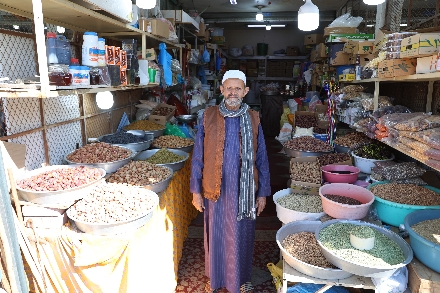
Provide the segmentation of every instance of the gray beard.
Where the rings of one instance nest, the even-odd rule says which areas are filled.
[[[225,104],[229,106],[230,107],[234,108],[241,105],[242,101],[240,98],[231,98],[233,99],[229,98],[231,99],[225,99]]]

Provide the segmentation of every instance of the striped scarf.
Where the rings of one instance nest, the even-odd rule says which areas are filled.
[[[242,145],[242,152],[241,156],[242,160],[240,183],[240,189],[237,221],[244,219],[249,219],[256,220],[255,198],[254,200],[255,193],[254,170],[254,151],[252,126],[250,116],[248,111],[249,107],[247,104],[242,104],[240,108],[236,111],[231,111],[226,108],[224,100],[220,103],[219,108],[220,114],[224,117],[240,117],[240,130]]]

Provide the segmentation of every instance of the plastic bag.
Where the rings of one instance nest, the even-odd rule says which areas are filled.
[[[402,293],[406,290],[408,281],[408,271],[405,266],[396,270],[393,275],[387,278],[377,278],[371,277],[372,281],[375,286],[375,293]]]
[[[303,283],[299,283],[291,287],[287,288],[287,293],[314,293],[318,291],[320,289],[326,285],[318,284]],[[339,286],[333,286],[325,291],[327,293],[349,293],[349,292],[345,287]]]
[[[440,160],[429,159],[424,163],[427,165],[431,167],[436,169],[440,169]]]
[[[361,17],[352,17],[350,13],[346,13],[335,19],[332,23],[327,26],[330,27],[358,27],[361,22],[362,22],[363,18]]]
[[[403,144],[414,149],[420,153],[422,153],[422,154],[431,149],[431,147],[426,144],[407,137],[399,136],[398,140]]]
[[[139,109],[138,111],[137,109],[136,116],[136,120],[144,120],[148,119],[149,116],[151,112],[151,110],[147,109]]]
[[[276,265],[272,263],[268,263],[267,266],[273,278],[273,281],[272,281],[276,288],[277,292],[281,292],[282,287],[283,283],[283,273],[282,264],[280,264],[280,263]]]
[[[385,115],[379,118],[378,120],[378,124],[382,125],[388,128],[392,128],[395,125],[403,121],[405,121],[420,115],[424,113],[418,112],[414,113],[396,113]]]
[[[395,125],[394,128],[398,130],[411,131],[419,131],[434,128],[440,127],[440,115],[432,115],[422,114],[424,115],[417,116],[413,118],[406,121],[404,121]]]
[[[169,124],[171,123],[166,123],[166,128],[164,130],[164,135],[172,135],[181,137],[186,138],[186,136],[180,129],[177,125]]]
[[[342,94],[343,93],[358,92],[362,92],[364,91],[364,87],[360,85],[348,85],[341,89]]]
[[[428,156],[418,152],[410,147],[407,146],[399,142],[398,142],[392,147],[394,147],[399,150],[422,162],[425,163],[429,160],[429,158]],[[439,166],[440,168],[440,165]]]
[[[288,123],[288,120],[287,115],[291,113],[289,108],[284,108],[283,113],[281,116],[280,121],[280,128],[286,123]]]
[[[209,63],[210,61],[210,55],[206,48],[206,45],[203,52],[203,53],[201,57],[202,63]]]
[[[314,127],[307,128],[303,128],[296,126],[294,135],[292,136],[294,137],[309,136],[313,137]]]
[[[440,160],[440,150],[434,149],[432,148],[428,150],[423,153],[428,156],[431,159]]]
[[[388,114],[399,113],[411,113],[411,110],[408,108],[404,106],[398,105],[395,106],[381,107],[377,110],[372,113],[372,116],[378,118]]]
[[[360,99],[361,95],[361,92],[357,92],[357,91],[355,92],[351,92],[345,93],[342,97],[343,100],[353,100]]]
[[[192,48],[188,55],[188,63],[197,64],[199,63],[199,57],[200,53],[199,50],[193,49]]]

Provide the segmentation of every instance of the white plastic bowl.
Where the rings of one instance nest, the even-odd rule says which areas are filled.
[[[375,166],[374,162],[383,161],[390,161],[394,160],[395,157],[394,154],[391,154],[391,158],[390,159],[382,160],[367,159],[367,158],[360,157],[356,155],[352,152],[351,155],[352,155],[354,159],[354,163],[356,167],[360,169],[360,171],[367,174],[371,174],[371,168],[375,167]]]

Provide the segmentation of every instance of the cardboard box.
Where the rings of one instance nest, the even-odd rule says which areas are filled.
[[[299,54],[299,48],[296,46],[287,46],[286,49],[286,56],[298,56]]]
[[[152,49],[146,49],[146,55],[144,59],[151,60],[156,60],[156,58],[157,56],[154,48],[150,48]]]
[[[351,81],[355,80],[355,74],[343,74],[339,75],[339,81]]]
[[[317,55],[317,51],[316,50],[312,50],[310,53],[310,62],[315,62],[320,60]]]
[[[401,41],[401,47],[400,58],[411,58],[415,57],[428,56],[437,53],[439,49],[440,43],[440,33],[423,33],[405,38]]]
[[[378,78],[390,78],[399,76],[403,76],[415,74],[416,70],[417,59],[397,59],[385,60],[379,63],[378,68]]]
[[[422,264],[415,256],[407,266],[408,272],[408,286],[411,290],[411,292],[430,293],[440,292],[440,275],[436,272]]]
[[[325,28],[324,29],[324,36],[328,36],[331,34],[354,34],[357,32],[357,28],[353,27],[327,27]]]
[[[344,44],[340,43],[336,44],[333,44],[329,45],[329,65],[349,65],[350,63],[350,55],[343,52],[343,50]]]
[[[327,46],[323,43],[321,43],[316,46],[317,56],[319,58],[326,58],[328,57]]]
[[[296,117],[303,116],[314,116],[316,117],[314,112],[304,111],[295,111],[295,120],[296,118]],[[294,120],[293,128],[295,128],[296,124],[296,123]]]
[[[376,55],[374,54],[369,54],[367,55],[360,55],[360,64],[361,66],[365,66],[365,65],[376,57]],[[356,64],[356,55],[350,55],[350,63],[348,64]]]
[[[200,37],[205,38],[205,33],[206,27],[205,23],[201,23],[203,22],[199,23],[199,29],[197,33],[196,32],[196,36]]]
[[[224,44],[225,42],[225,37],[223,36],[215,36],[211,37],[211,42],[214,44]]]
[[[385,45],[388,39],[387,34],[388,34],[387,32],[382,30],[378,30],[378,31],[375,38],[373,50],[373,53],[379,52]]]
[[[151,31],[150,33],[156,36],[162,37],[168,39],[169,37],[170,32],[168,24],[164,22],[157,19],[152,19],[148,21],[152,22],[151,23]]]
[[[65,209],[48,208],[35,205],[23,205],[22,208],[22,212],[25,224],[28,220],[32,220],[34,228],[48,228],[46,229],[61,228],[67,221],[67,214],[65,213]]]
[[[437,55],[434,55],[430,56],[418,58],[417,59],[416,74],[420,74],[436,72],[436,69],[438,57]]]
[[[289,170],[293,169],[292,168],[291,166],[292,164],[293,163],[302,163],[306,164],[313,163],[317,163],[317,156],[310,156],[306,157],[290,158],[290,166]],[[321,171],[319,165],[318,165],[317,169],[319,172],[320,174],[320,182],[322,182],[322,172],[320,172]],[[316,184],[317,183],[305,182],[306,183]],[[291,178],[293,182],[299,182],[294,180],[290,177]]]
[[[344,44],[344,50],[343,48],[344,53],[353,54],[365,55],[366,54],[371,54],[373,50],[374,45],[374,41],[354,41],[350,40]]]
[[[367,41],[375,41],[374,34],[330,34],[327,42],[347,42],[348,40]]]
[[[210,43],[206,43],[207,50],[208,49],[217,49],[218,47],[218,45],[216,44]]]
[[[324,36],[321,34],[307,34],[309,35],[305,35],[304,40],[304,45],[315,45],[324,42]]]
[[[169,121],[174,114],[176,108],[175,106],[169,105],[164,103],[160,103],[155,109],[158,108],[164,107],[173,109],[174,111],[173,111],[166,116],[150,115],[148,119],[149,120],[154,122],[158,124],[165,125],[167,121]],[[154,111],[154,108],[153,110]]]
[[[312,51],[315,47],[314,45],[304,45],[302,49],[303,55],[306,55]]]

